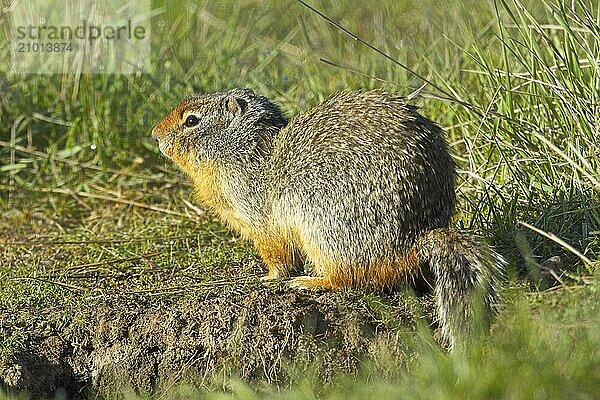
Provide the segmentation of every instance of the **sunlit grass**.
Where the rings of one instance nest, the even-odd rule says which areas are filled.
[[[366,361],[364,370],[352,376],[338,376],[325,387],[316,375],[290,372],[291,382],[278,387],[226,378],[212,386],[228,398],[343,398],[347,397],[414,398],[587,398],[600,391],[600,340],[595,325],[600,317],[597,279],[600,221],[600,10],[595,2],[497,0],[472,6],[460,1],[367,2],[362,8],[350,0],[310,2],[338,23],[431,82],[412,101],[445,130],[458,168],[458,208],[454,223],[487,237],[510,262],[510,282],[517,281],[549,257],[561,255],[565,271],[563,288],[531,296],[525,284],[512,282],[506,307],[488,343],[467,354],[449,356],[424,340],[417,345],[418,359],[394,372],[394,361],[378,356]],[[123,274],[141,274],[131,291],[159,290],[167,273],[181,288],[215,272],[259,273],[244,265],[257,260],[251,248],[189,203],[193,198],[186,179],[158,151],[148,132],[175,103],[191,94],[241,86],[251,88],[278,102],[290,116],[305,110],[339,90],[381,88],[408,96],[424,84],[419,78],[351,38],[297,2],[219,1],[155,1],[162,11],[152,20],[152,73],[134,75],[11,75],[7,63],[0,63],[0,247],[2,254],[0,307],[9,310],[64,302],[76,312],[82,298],[94,302],[94,283],[74,280],[70,267],[94,274],[108,291]],[[191,383],[168,391],[171,398],[190,398],[204,391]],[[52,273],[56,282],[82,287],[75,289],[42,281],[10,280],[16,276],[47,277]],[[0,59],[9,60],[7,32],[0,24]],[[560,238],[568,247],[517,224],[520,220]],[[102,263],[157,252],[162,254],[108,266]],[[52,241],[79,241],[83,244],[47,245]],[[569,247],[593,262],[586,265]],[[17,240],[27,244],[1,247]],[[157,262],[164,267],[162,272],[153,270]]]

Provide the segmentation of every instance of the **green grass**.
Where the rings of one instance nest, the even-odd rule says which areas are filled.
[[[600,339],[596,327],[599,317],[598,268],[562,245],[518,224],[520,220],[554,235],[594,263],[600,252],[600,62],[600,10],[596,1],[490,1],[475,6],[458,1],[370,2],[359,8],[352,1],[316,1],[311,3],[363,39],[431,81],[413,102],[445,129],[458,167],[458,208],[454,223],[486,236],[510,262],[511,287],[506,308],[488,343],[472,354],[448,356],[420,342],[415,363],[397,369],[384,356],[365,361],[365,369],[355,376],[340,376],[324,387],[315,376],[299,377],[281,391],[287,398],[364,397],[375,393],[384,398],[592,398],[599,390]],[[131,292],[161,292],[168,278],[170,292],[212,279],[224,271],[232,282],[260,272],[255,253],[209,216],[199,214],[187,203],[194,200],[186,178],[159,153],[148,132],[177,101],[198,91],[213,91],[239,86],[251,88],[276,101],[291,115],[304,111],[338,90],[381,88],[408,96],[424,82],[345,34],[298,3],[247,1],[154,1],[164,11],[152,19],[152,72],[134,75],[10,75],[8,63],[0,62],[0,308],[9,311],[61,302],[74,312],[91,304],[126,278]],[[564,261],[566,287],[536,294],[522,278],[529,269],[539,273],[539,263],[558,254]],[[236,398],[279,397],[278,387],[224,379],[222,396]],[[0,60],[10,59],[7,24],[0,25]],[[201,390],[192,385],[169,391],[172,398],[187,398]],[[327,59],[338,68],[318,60]]]

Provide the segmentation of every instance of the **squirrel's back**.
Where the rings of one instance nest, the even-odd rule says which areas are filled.
[[[340,93],[293,119],[276,137],[270,163],[270,185],[273,219],[294,230],[304,243],[302,247],[312,249],[316,253],[334,254],[341,264],[378,264],[398,260],[419,235],[430,229],[447,227],[455,206],[454,178],[455,168],[440,129],[433,123],[420,115],[399,97],[379,91]]]

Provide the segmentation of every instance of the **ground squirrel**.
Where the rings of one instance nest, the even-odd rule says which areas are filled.
[[[294,277],[291,284],[303,287],[332,289],[362,286],[386,286],[409,280],[427,271],[434,277],[434,295],[442,335],[451,347],[470,335],[476,315],[490,314],[497,301],[501,258],[485,244],[468,235],[447,229],[455,206],[455,167],[440,129],[397,96],[382,91],[342,92],[288,121],[277,105],[247,89],[234,89],[229,91],[197,95],[181,102],[153,128],[152,137],[158,141],[160,150],[191,177],[200,201],[211,208],[234,229],[253,242],[268,270],[267,279],[284,278],[306,262],[312,266],[313,276]]]

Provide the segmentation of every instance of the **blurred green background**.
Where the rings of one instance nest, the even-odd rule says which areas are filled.
[[[97,212],[107,218],[92,227],[85,217],[112,202],[101,196],[121,198],[189,216],[192,196],[185,177],[161,155],[150,134],[153,125],[180,100],[193,94],[247,86],[277,102],[290,117],[311,107],[337,91],[381,88],[406,96],[445,131],[458,167],[458,210],[453,224],[487,237],[510,262],[512,315],[504,320],[496,347],[464,359],[426,354],[414,375],[401,373],[392,386],[404,381],[401,392],[417,398],[463,398],[473,391],[475,398],[498,398],[506,388],[509,398],[592,398],[599,393],[600,341],[597,331],[598,313],[597,257],[600,250],[599,228],[600,154],[600,12],[597,1],[433,1],[310,1],[312,5],[352,32],[432,83],[425,82],[346,34],[297,1],[153,1],[151,72],[126,75],[107,74],[11,75],[9,34],[10,2],[3,0],[0,4],[0,176],[1,233],[5,242],[33,239],[36,233],[58,238],[178,233],[189,234],[205,228],[190,224],[174,228],[153,212],[129,214],[129,208]],[[4,276],[38,270],[41,257],[25,262],[5,263]],[[549,278],[542,261],[560,255],[559,281]],[[73,250],[65,259],[74,264],[85,262],[87,255]],[[17,304],[30,294],[16,289],[5,304]],[[118,247],[110,254],[123,255],[146,250],[142,247]],[[230,257],[248,254],[248,247],[235,244]],[[480,377],[476,371],[495,363],[498,368]],[[538,365],[523,367],[521,350]],[[540,229],[545,236],[519,224],[519,220]],[[566,384],[573,377],[578,379],[579,390]],[[53,228],[41,228],[38,222],[51,220]],[[333,390],[332,398],[353,393]],[[546,297],[536,292],[554,286]],[[238,397],[249,388],[240,383]]]

